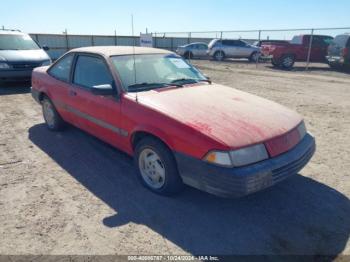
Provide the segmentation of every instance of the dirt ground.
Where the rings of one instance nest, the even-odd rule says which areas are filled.
[[[270,99],[296,110],[304,116],[307,127],[315,135],[317,142],[317,152],[309,165],[296,176],[270,189],[242,199],[222,199],[189,188],[176,197],[168,198],[155,195],[142,187],[137,181],[131,158],[123,153],[72,127],[60,133],[49,132],[44,125],[40,107],[32,99],[28,88],[20,86],[0,87],[0,254],[86,254],[90,255],[109,254],[317,254],[329,255],[350,254],[350,170],[350,74],[332,71],[322,65],[312,65],[309,72],[304,72],[302,65],[290,72],[276,70],[266,65],[257,66],[241,61],[221,63],[197,60],[192,62],[217,82]]]

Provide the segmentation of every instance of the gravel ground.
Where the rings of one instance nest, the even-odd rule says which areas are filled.
[[[40,108],[29,95],[29,88],[18,86],[0,87],[0,254],[83,254],[88,255],[111,254],[291,254],[327,255],[350,254],[349,234],[350,230],[350,182],[349,171],[350,141],[349,137],[350,123],[350,75],[331,71],[323,65],[313,65],[308,72],[304,72],[302,65],[291,72],[278,71],[266,65],[254,65],[241,61],[220,63],[196,60],[192,62],[217,82],[273,100],[296,110],[304,116],[308,129],[316,136],[318,149],[310,164],[296,176],[268,190],[240,199],[222,199],[189,188],[176,197],[168,198],[155,195],[143,188],[137,181],[130,157],[71,126],[61,133],[49,132],[44,125]]]

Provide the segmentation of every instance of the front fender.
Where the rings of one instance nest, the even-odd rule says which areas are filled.
[[[132,145],[135,133],[142,132],[147,133],[154,136],[158,138],[164,143],[172,150],[174,150],[174,142],[172,138],[159,128],[158,128],[154,126],[145,124],[142,124],[137,126],[131,131],[130,140],[130,144]]]

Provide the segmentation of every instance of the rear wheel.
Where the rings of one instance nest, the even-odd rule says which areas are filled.
[[[287,55],[283,55],[281,59],[281,64],[282,68],[287,69],[288,69],[288,70],[292,68],[295,62],[295,58],[294,55],[288,54]]]
[[[140,180],[145,187],[158,194],[167,195],[178,193],[183,187],[182,179],[178,173],[176,162],[172,153],[162,142],[152,137],[145,137],[136,145],[134,162],[138,170]]]
[[[45,96],[42,101],[41,103],[42,105],[43,116],[47,126],[50,129],[48,130],[56,131],[61,130],[64,126],[65,122],[64,121],[58,113],[54,106],[52,102],[49,98]]]
[[[223,51],[216,51],[214,54],[213,58],[215,59],[213,60],[219,61],[223,61],[225,59],[225,55]]]

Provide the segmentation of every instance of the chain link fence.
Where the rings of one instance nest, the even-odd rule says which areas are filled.
[[[308,69],[310,65],[310,63],[317,60],[313,55],[314,51],[319,47],[316,40],[316,35],[326,35],[334,38],[338,35],[346,33],[350,33],[350,27],[340,27],[338,28],[322,28],[282,29],[260,30],[248,30],[226,31],[183,32],[170,32],[154,33],[155,47],[164,48],[174,51],[179,45],[183,45],[191,43],[200,42],[208,43],[213,39],[238,39],[243,40],[250,44],[257,44],[258,42],[266,40],[289,41],[295,36],[302,35],[309,35],[310,40],[306,50],[304,50],[307,59],[301,59],[302,63],[298,66]],[[326,47],[323,54],[326,55]],[[258,67],[260,59],[256,63]]]
[[[278,40],[289,41],[296,35],[310,35],[310,38],[313,39],[307,47],[307,59],[303,60],[304,65],[300,65],[308,68],[313,59],[312,52],[314,47],[316,48],[315,42],[312,36],[321,35],[327,35],[334,37],[341,34],[350,32],[350,27],[344,27],[340,28],[326,28],[304,29],[283,29],[261,30],[248,30],[226,31],[181,32],[158,32],[152,33],[154,47],[174,51],[180,46],[192,43],[199,42],[209,43],[213,39],[241,39],[253,45],[256,41],[269,40]],[[52,59],[56,59],[70,49],[79,47],[88,46],[114,45],[123,46],[139,45],[140,41],[139,36],[120,36],[115,33],[114,35],[69,35],[66,30],[63,34],[46,34],[34,33],[29,35],[41,45],[45,45],[50,48],[49,53]],[[257,66],[259,61],[258,59]]]

